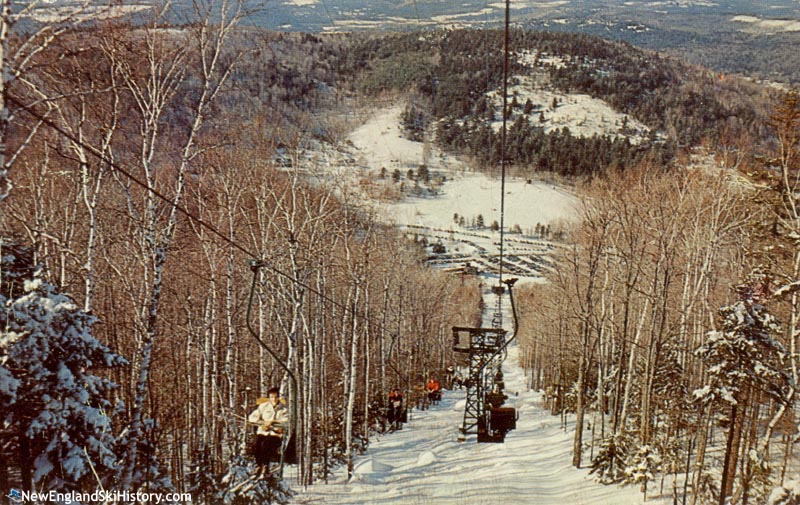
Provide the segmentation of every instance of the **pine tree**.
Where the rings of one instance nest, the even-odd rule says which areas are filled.
[[[429,170],[426,164],[420,164],[417,171],[417,175],[418,179],[423,181],[423,182],[427,183],[429,182],[430,174]]]
[[[8,441],[0,451],[7,464],[18,467],[23,487],[51,490],[96,489],[98,477],[102,480],[112,477],[119,459],[114,451],[108,394],[117,384],[92,373],[93,370],[123,365],[127,362],[92,336],[90,330],[95,318],[78,308],[74,301],[36,275],[23,281],[20,291],[19,280],[10,283],[6,272],[30,272],[29,255],[13,256],[6,251],[3,255],[0,297],[4,310],[0,311],[0,401],[3,407],[0,417],[0,438]]]
[[[227,472],[221,479],[222,489],[218,492],[216,503],[221,503],[226,505],[265,504],[288,504],[294,493],[285,483],[273,475],[263,478],[254,478],[255,470],[253,463],[240,456],[236,456],[232,459]]]
[[[727,416],[727,433],[721,485],[720,504],[731,495],[738,461],[740,443],[748,412],[747,406],[752,394],[764,394],[779,402],[783,401],[783,387],[789,383],[784,364],[785,352],[781,344],[773,338],[778,333],[779,327],[776,319],[757,300],[751,288],[740,288],[741,300],[720,310],[721,319],[720,330],[708,332],[707,341],[695,352],[707,366],[707,384],[694,392],[695,397],[705,405]]]
[[[641,490],[646,500],[647,493],[647,484],[654,479],[656,474],[660,470],[661,458],[659,455],[651,446],[643,445],[631,456],[627,462],[627,466],[624,471],[626,484],[640,484]]]
[[[214,494],[221,488],[214,472],[214,463],[211,448],[203,444],[192,453],[192,461],[188,475],[188,490],[193,496],[198,497],[205,503],[213,503]]]
[[[528,98],[525,103],[523,111],[525,115],[527,115],[531,113],[533,109],[533,105],[530,99],[531,98]]]

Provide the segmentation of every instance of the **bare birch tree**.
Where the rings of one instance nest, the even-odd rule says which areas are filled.
[[[125,46],[121,40],[111,42],[111,47],[119,48],[108,55],[131,102],[138,122],[137,141],[139,170],[146,187],[145,193],[136,199],[127,187],[125,193],[131,196],[127,206],[142,225],[138,232],[143,264],[142,280],[145,294],[139,309],[141,335],[138,341],[134,358],[135,372],[135,392],[131,409],[131,425],[125,459],[125,468],[121,480],[124,486],[132,488],[138,481],[137,474],[139,445],[144,437],[145,400],[152,362],[153,346],[158,336],[158,316],[162,294],[164,269],[178,224],[178,207],[183,203],[189,170],[204,147],[198,142],[207,111],[222,90],[232,70],[234,60],[225,58],[225,43],[241,16],[240,5],[223,1],[216,5],[212,3],[203,11],[197,24],[178,32],[160,29],[157,15],[152,25],[126,34]],[[189,119],[178,136],[178,158],[169,164],[164,157],[165,118],[185,80],[190,68],[197,71],[199,84],[187,113]],[[168,195],[169,203],[165,205],[156,195],[156,191]]]

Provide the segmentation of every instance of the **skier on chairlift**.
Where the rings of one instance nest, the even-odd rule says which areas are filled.
[[[428,397],[431,403],[435,405],[441,400],[441,387],[439,382],[435,377],[431,377],[426,385],[426,389],[428,393]]]
[[[402,429],[403,415],[404,406],[403,403],[403,396],[398,388],[394,388],[390,393],[388,397],[388,410],[387,415],[389,423],[389,430],[398,430]]]
[[[288,418],[286,404],[280,400],[278,388],[271,388],[267,394],[267,398],[259,398],[257,402],[258,406],[248,417],[248,422],[258,426],[257,434],[253,449],[257,468],[256,476],[266,476],[270,474],[269,462],[281,462],[281,445]]]

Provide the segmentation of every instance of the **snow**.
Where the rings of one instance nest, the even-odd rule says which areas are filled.
[[[466,442],[457,441],[465,407],[465,391],[446,391],[440,404],[424,411],[412,410],[402,430],[387,434],[374,434],[367,452],[355,459],[353,477],[348,483],[344,467],[338,470],[329,482],[301,488],[294,468],[286,473],[297,493],[292,502],[298,504],[323,503],[327,505],[392,504],[480,505],[501,503],[570,504],[639,504],[645,501],[637,486],[624,488],[599,484],[586,468],[578,469],[571,466],[574,416],[567,416],[566,424],[542,408],[543,393],[529,390],[523,369],[519,365],[519,348],[512,343],[503,366],[509,406],[518,409],[517,429],[509,432],[503,444],[477,444],[474,436],[468,436]],[[398,124],[403,105],[393,105],[378,111],[350,136],[361,170],[399,169],[402,173],[425,162],[433,174],[442,173],[448,178],[437,194],[411,198],[384,205],[385,219],[409,231],[440,239],[472,261],[483,261],[498,250],[499,234],[487,229],[476,230],[454,224],[453,213],[468,217],[482,213],[487,224],[499,219],[500,180],[466,170],[458,159],[440,152],[434,147],[403,139]],[[573,220],[579,200],[566,189],[543,182],[508,178],[506,186],[506,227],[519,224],[522,228]],[[543,240],[536,240],[516,234],[506,234],[510,253],[540,262],[555,245]],[[658,497],[655,483],[651,484],[646,503],[665,504],[671,502],[670,496]],[[486,281],[485,303],[491,312],[497,305]],[[510,324],[511,318],[509,302],[503,301],[503,319]],[[491,324],[492,313],[484,313],[484,327]],[[539,275],[531,270],[526,277],[534,281]],[[485,279],[493,274],[483,273]]]
[[[411,234],[426,236],[430,244],[441,240],[449,255],[436,262],[443,268],[458,268],[469,262],[481,271],[496,271],[500,234],[489,228],[493,221],[500,222],[501,182],[499,178],[467,170],[458,158],[440,151],[434,146],[408,140],[401,135],[400,120],[404,105],[399,104],[383,108],[352,133],[349,138],[357,152],[353,155],[360,165],[377,174],[383,166],[389,173],[398,169],[402,174],[424,163],[433,176],[443,175],[448,179],[437,190],[437,194],[412,197],[382,205],[385,219]],[[546,256],[555,246],[548,241],[532,235],[536,225],[551,225],[555,230],[575,219],[578,200],[568,189],[540,181],[507,177],[505,188],[505,235],[504,252],[507,256],[509,272],[522,279],[538,279],[549,261]],[[481,229],[468,226],[480,214],[487,226]],[[460,226],[454,222],[454,213],[465,218],[466,226]],[[516,225],[522,230],[522,234],[508,233]]]
[[[532,123],[540,125],[540,113],[544,120],[541,124],[546,134],[566,127],[574,136],[587,137],[606,135],[619,138],[627,136],[633,144],[638,144],[649,133],[649,128],[631,117],[618,112],[604,101],[585,94],[570,94],[544,89],[536,85],[536,79],[529,76],[517,76],[519,83],[508,88],[509,104],[513,96],[517,96],[517,102],[523,106],[529,98],[534,105],[534,109],[528,116]],[[498,111],[502,110],[502,92],[494,91],[487,94]],[[497,120],[491,124],[495,131],[502,129],[502,116],[497,112]],[[558,58],[544,58],[539,61],[551,62],[557,66],[564,65]],[[627,122],[627,129],[635,134],[622,135],[620,131],[624,120]],[[509,126],[518,117],[519,113],[515,112],[508,121]],[[559,104],[554,110],[550,107],[555,98]],[[521,55],[520,59],[525,59],[526,55]]]
[[[440,404],[426,411],[413,410],[408,423],[401,431],[376,436],[366,454],[356,460],[353,479],[348,483],[343,468],[326,484],[316,484],[298,492],[293,504],[323,503],[327,505],[386,504],[486,505],[499,503],[572,504],[637,504],[645,502],[637,487],[606,486],[595,481],[586,468],[576,469],[571,466],[573,420],[569,420],[565,430],[558,416],[553,416],[541,408],[543,393],[527,390],[524,373],[517,364],[518,348],[512,344],[504,368],[508,405],[516,408],[519,414],[517,429],[509,432],[503,444],[477,444],[473,435],[464,442],[457,441],[465,403],[465,391],[446,391]],[[669,504],[669,497],[658,497],[654,488],[646,503]]]
[[[482,214],[486,220],[499,219],[500,196],[501,186],[500,181],[478,173],[457,174],[446,184],[442,194],[434,198],[413,197],[387,207],[387,211],[392,221],[400,225],[407,225],[411,224],[449,229],[454,228],[453,217],[454,212],[466,217]],[[522,179],[507,180],[505,185],[506,197],[505,202],[506,226],[517,224],[524,228],[532,228],[536,222],[545,223],[555,222],[574,211],[572,197],[563,190],[543,184],[528,184]],[[499,233],[495,239],[499,240]]]
[[[95,19],[104,19],[113,18],[144,11],[152,9],[152,7],[144,3],[139,5],[117,5],[112,7],[104,6],[92,6],[87,3],[74,6],[50,6],[33,10],[30,14],[31,18],[41,23],[80,22]]]
[[[126,361],[111,352],[91,335],[91,326],[96,319],[80,310],[69,296],[59,293],[55,287],[35,277],[24,281],[25,294],[11,300],[0,297],[5,306],[0,319],[4,337],[0,343],[2,362],[0,369],[0,424],[4,424],[14,433],[41,440],[45,445],[33,463],[34,481],[45,489],[62,489],[84,478],[96,469],[102,473],[113,466],[115,457],[110,449],[114,442],[108,428],[108,420],[100,411],[110,406],[107,393],[116,386],[112,382],[87,372],[92,363],[104,363],[108,366],[122,365]],[[6,414],[17,412],[15,408],[19,402],[25,402],[32,415],[20,417]]]
[[[793,19],[764,19],[757,17],[746,15],[736,15],[730,21],[748,24],[750,26],[742,31],[761,33],[768,33],[789,32],[800,31],[800,21]]]
[[[521,9],[540,8],[538,9],[546,8],[550,8],[562,6],[568,3],[566,0],[559,0],[540,2],[542,1],[516,0],[511,0],[508,6],[512,9]],[[497,2],[495,3],[488,4],[498,10],[504,10],[507,5],[503,2]]]
[[[430,189],[422,188],[419,195],[383,205],[384,219],[406,231],[410,236],[425,237],[429,244],[442,243],[447,253],[430,262],[446,269],[462,269],[468,263],[480,272],[497,272],[500,234],[490,229],[494,222],[500,223],[501,183],[499,177],[473,172],[458,158],[441,151],[429,143],[411,141],[404,137],[400,119],[405,104],[388,103],[369,113],[362,124],[349,135],[354,151],[351,155],[364,178],[374,177],[383,169],[388,176],[396,171],[404,175],[424,164],[434,180],[444,175],[445,183]],[[550,264],[548,253],[558,245],[534,232],[548,225],[552,232],[558,232],[574,221],[577,214],[578,200],[569,189],[539,180],[506,177],[503,225],[505,229],[504,254],[509,274],[524,280],[539,280]],[[518,104],[523,105],[529,98],[535,106],[529,118],[536,124],[543,116],[545,132],[566,128],[574,135],[588,137],[599,135],[619,136],[624,123],[632,144],[648,135],[647,127],[617,112],[604,102],[583,94],[566,94],[550,91],[537,86],[534,78],[517,75],[515,85],[509,89],[509,96],[516,95]],[[486,95],[498,107],[502,101],[498,91]],[[533,61],[527,52],[518,56],[524,61]],[[404,185],[425,185],[405,178]],[[473,226],[479,216],[483,219],[484,227]],[[492,124],[496,131],[502,127],[502,119]],[[547,55],[540,55],[540,61],[551,61]],[[521,113],[521,109],[513,114],[511,122]],[[559,105],[552,110],[554,98]],[[464,225],[455,220],[463,217]]]

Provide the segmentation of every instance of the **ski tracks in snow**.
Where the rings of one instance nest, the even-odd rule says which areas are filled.
[[[402,430],[374,438],[367,452],[356,459],[353,478],[347,483],[345,469],[338,470],[328,484],[316,484],[304,490],[299,489],[294,504],[322,503],[333,505],[379,504],[440,505],[552,504],[557,505],[639,504],[644,502],[637,488],[623,488],[598,484],[586,470],[571,467],[572,423],[564,431],[559,418],[541,409],[541,393],[526,390],[524,373],[517,363],[517,347],[512,345],[503,367],[509,396],[508,405],[517,408],[520,415],[516,430],[509,432],[503,444],[477,444],[473,435],[462,443],[456,441],[462,420],[465,400],[465,391],[446,391],[441,402],[427,411],[413,410],[411,420]],[[648,498],[647,503],[664,504],[670,501],[664,497]]]
[[[460,444],[457,440],[463,418],[465,391],[445,391],[441,402],[427,411],[411,410],[409,421],[402,430],[384,435],[373,435],[367,453],[356,458],[353,477],[348,483],[345,468],[340,468],[327,484],[317,484],[303,489],[294,481],[290,484],[298,493],[292,502],[298,504],[352,505],[514,505],[519,504],[552,505],[623,505],[644,503],[638,489],[601,485],[584,469],[571,467],[574,420],[564,429],[559,416],[553,416],[542,408],[542,394],[527,389],[525,374],[519,365],[517,346],[512,344],[503,366],[508,402],[520,414],[516,430],[509,432],[503,444],[477,444],[475,435]],[[402,107],[396,106],[380,112],[350,136],[371,166],[392,169],[422,160],[422,144],[402,139],[397,124]],[[511,213],[518,219],[525,214],[531,223],[519,221],[520,225],[533,227],[535,222],[548,222],[556,217],[546,213],[557,209],[556,215],[567,217],[570,198],[545,185],[518,183],[509,193],[531,197],[520,199],[520,208]],[[460,197],[474,206],[465,215],[490,211],[494,200],[469,193],[479,181],[475,175],[474,180],[447,191],[437,199],[423,199],[441,206],[446,198]],[[411,217],[399,223],[412,224],[423,214],[431,219],[430,227],[449,228],[454,210],[453,200],[440,209],[423,212],[415,207]],[[495,302],[488,287],[497,279],[483,273],[486,290],[484,325],[490,327]],[[443,165],[452,166],[457,161],[435,155],[430,160],[433,169],[448,171]],[[509,303],[504,299],[503,319],[510,324],[512,320]],[[668,498],[648,497],[647,503],[662,504],[672,503]],[[535,198],[522,191],[539,191]],[[294,470],[290,468],[287,472],[291,482]],[[533,203],[540,205],[541,209],[532,208]],[[494,242],[486,238],[487,247]],[[485,207],[474,207],[482,201]],[[452,186],[453,173],[448,173]]]

